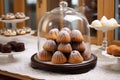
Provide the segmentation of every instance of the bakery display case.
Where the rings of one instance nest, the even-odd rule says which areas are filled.
[[[31,18],[27,16],[26,15],[23,10],[24,9],[18,10],[15,9],[17,8],[16,6],[15,8],[16,4],[14,4],[14,0],[9,1],[5,0],[3,0],[5,1],[1,0],[0,3],[1,4],[3,5],[0,5],[1,9],[0,7],[0,23],[3,23],[1,24],[0,25],[0,57],[4,58],[5,60],[6,57],[6,61],[11,61],[12,63],[15,59],[16,58],[15,55],[18,54],[24,53],[26,50],[26,44],[24,38],[26,36],[30,36],[32,33],[31,28],[27,26],[27,28],[25,25],[21,25],[21,27],[17,27],[19,26],[17,24],[22,22],[23,23],[27,20],[28,20]],[[21,1],[19,4],[22,4],[23,7],[22,1],[24,1],[22,0]],[[13,8],[13,4],[14,6]],[[11,25],[8,25],[9,24]],[[5,55],[5,58],[4,57]],[[4,63],[4,60],[3,61]]]
[[[81,79],[87,80],[85,79],[91,80],[95,79],[96,80],[106,80],[108,79],[119,80],[120,62],[120,58],[118,53],[120,48],[119,49],[114,46],[119,45],[119,28],[115,27],[108,28],[106,27],[98,27],[90,28],[88,23],[96,19],[100,20],[103,16],[105,16],[109,19],[111,18],[115,18],[118,22],[119,24],[119,15],[116,10],[114,13],[114,9],[119,10],[119,6],[113,4],[120,4],[115,1],[119,1],[117,0],[83,0],[86,1],[82,5],[83,12],[78,10],[81,8],[81,4],[80,6],[82,0],[64,0],[68,2],[68,6],[67,7],[65,2],[64,9],[62,4],[62,7],[58,7],[59,5],[58,6],[59,1],[64,1],[62,0],[10,0],[10,2],[13,1],[11,8],[13,6],[14,13],[19,12],[25,12],[26,15],[31,15],[29,20],[26,20],[29,22],[22,22],[24,23],[17,26],[23,27],[24,24],[30,25],[34,23],[34,27],[32,25],[31,29],[36,29],[38,33],[38,36],[30,36],[20,35],[19,38],[25,45],[23,46],[23,44],[17,44],[19,43],[18,36],[11,37],[17,42],[9,42],[10,37],[3,36],[0,40],[0,52],[4,53],[0,53],[0,77],[2,78],[7,78],[14,77],[14,78],[27,80],[26,76],[27,77],[31,79],[35,78],[35,80],[39,79],[54,80],[69,80],[71,79],[76,80],[78,79],[83,80]],[[104,51],[100,49],[103,38],[103,32],[107,32],[104,30],[107,30],[108,51]],[[4,1],[9,1],[7,0],[0,0],[0,15],[4,14],[4,7],[5,9]],[[4,22],[0,22],[0,28],[4,27],[5,23]],[[19,49],[17,46],[21,45],[23,51],[19,52],[18,53]],[[78,35],[80,38],[71,39],[74,37]],[[10,46],[9,45],[16,46],[11,50]],[[1,50],[1,46],[5,48]],[[12,53],[6,53],[6,51],[10,52]],[[3,77],[1,77],[1,75],[6,75]],[[73,60],[75,56],[76,60]],[[64,41],[63,38],[63,33],[64,35]],[[62,74],[64,73],[69,73],[67,74]],[[115,44],[116,45],[111,45],[111,44]],[[80,73],[84,73],[85,74],[80,74]],[[31,14],[35,14],[34,16]],[[112,49],[108,49],[112,47]],[[10,3],[6,3],[9,4],[10,6]],[[75,11],[77,10],[78,12]],[[58,36],[55,35],[60,35]],[[110,51],[113,50],[112,52]]]
[[[37,54],[34,54],[31,59],[31,64],[33,68],[37,68],[45,70],[57,72],[72,73],[81,73],[89,71],[89,70],[94,68],[96,64],[97,58],[95,55],[91,54],[90,37],[90,29],[89,24],[85,16],[81,13],[80,13],[69,7],[66,1],[62,1],[59,3],[59,7],[54,9],[49,12],[47,12],[44,14],[39,22],[38,29],[38,50]],[[44,68],[43,66],[44,64]],[[84,70],[81,70],[82,69]]]

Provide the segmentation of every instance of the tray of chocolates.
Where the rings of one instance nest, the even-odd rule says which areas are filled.
[[[11,41],[9,42],[8,42],[5,44],[0,43],[0,55],[4,55],[17,54],[23,52],[25,50],[25,46],[23,42]]]

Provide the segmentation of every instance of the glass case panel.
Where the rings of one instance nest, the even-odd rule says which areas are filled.
[[[85,0],[86,8],[87,6],[85,13],[86,16],[90,24],[93,20],[97,19],[97,0]],[[91,30],[90,33],[91,31],[91,36],[96,37],[97,35],[97,31],[94,29],[89,29]]]
[[[4,4],[3,2],[4,6],[4,14],[7,13],[13,13],[14,12],[13,9],[13,0],[4,0]],[[9,23],[8,23],[6,24],[5,25],[6,28],[11,28],[13,26]]]
[[[69,7],[71,7],[78,11],[82,12],[86,17],[87,18],[89,23],[90,23],[94,20],[97,19],[97,0],[65,0],[69,3]],[[96,37],[97,35],[97,31],[94,29],[90,29],[90,32],[91,36]],[[84,11],[84,12],[83,13],[83,11]]]
[[[87,18],[89,23],[90,23],[94,20],[97,19],[97,0],[80,0],[80,4],[79,9],[82,13],[83,11],[83,13],[86,17]],[[96,37],[97,35],[97,31],[96,30],[91,28],[90,30],[91,36]]]
[[[30,17],[30,19],[26,21],[26,25],[29,26],[34,30],[36,29],[36,1],[38,0],[25,0],[25,14]]]
[[[119,0],[115,0],[115,18],[118,22],[120,25],[120,1]],[[119,37],[120,33],[120,28],[119,28],[115,29],[114,33],[115,31],[114,38],[116,40],[120,40],[120,35]]]

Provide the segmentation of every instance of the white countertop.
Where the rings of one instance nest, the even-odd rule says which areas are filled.
[[[49,72],[41,70],[35,69],[33,69],[30,65],[31,60],[30,60],[32,55],[36,53],[37,51],[37,37],[33,36],[26,36],[22,37],[18,37],[17,40],[22,41],[25,43],[26,49],[23,53],[15,54],[13,55],[14,59],[9,61],[8,56],[4,55],[0,55],[0,70],[2,70],[14,73],[30,76],[36,78],[48,80],[120,80],[120,71],[112,70],[110,67],[111,65],[116,64],[117,59],[113,58],[109,58],[105,56],[101,55],[101,51],[97,48],[101,47],[99,46],[92,45],[92,53],[96,55],[98,58],[97,64],[95,68],[92,70],[86,73],[80,74],[62,74]],[[4,39],[0,39],[0,43],[2,40]],[[5,41],[9,40],[8,38],[7,40],[3,40]],[[14,37],[13,39],[16,40]],[[10,38],[11,41],[12,38]]]

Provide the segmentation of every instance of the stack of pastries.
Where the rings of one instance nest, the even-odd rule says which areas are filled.
[[[91,52],[87,51],[84,41],[84,39],[81,32],[78,30],[70,30],[69,28],[65,27],[63,28],[60,30],[59,30],[55,28],[51,29],[48,34],[47,40],[43,45],[43,50],[40,51],[38,57],[39,60],[46,61],[50,61],[54,64],[60,64],[69,63],[71,64],[80,63],[86,60],[89,60],[90,58],[90,53]]]

